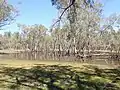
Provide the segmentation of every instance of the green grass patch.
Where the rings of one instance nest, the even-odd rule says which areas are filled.
[[[21,67],[17,67],[12,64],[10,66],[5,64],[0,66],[0,87],[16,90],[19,88],[21,90],[29,90],[27,89],[36,90],[120,90],[120,69],[106,68],[103,69],[93,65],[87,65],[89,64],[83,65],[79,66],[81,67],[76,67],[69,64],[70,65],[64,64],[50,64],[35,64],[35,61],[32,65],[29,61],[28,65],[29,64],[28,66],[22,65]]]

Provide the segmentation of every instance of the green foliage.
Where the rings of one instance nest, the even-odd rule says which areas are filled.
[[[102,74],[106,75],[105,77],[97,75],[94,71],[95,68],[94,67],[91,69],[86,66],[84,67],[89,70],[90,69],[93,74],[89,73],[88,72],[84,70],[84,71],[79,68],[81,70],[77,71],[76,72],[75,67],[69,66],[51,65],[45,66],[47,65],[37,65],[39,66],[35,66],[28,69],[22,68],[16,68],[4,67],[0,69],[3,73],[0,74],[6,76],[1,80],[0,78],[1,85],[3,82],[3,86],[2,87],[18,89],[19,87],[19,89],[23,88],[23,90],[28,88],[29,89],[38,90],[36,89],[45,90],[74,90],[72,89],[79,90],[115,90],[119,90],[120,88],[120,84],[116,82],[117,83],[112,83],[113,79],[111,79],[109,75],[111,71],[113,74],[117,74],[113,77],[115,78],[116,76],[119,77],[119,74],[120,72],[113,71],[118,69],[102,69]],[[16,78],[20,83],[17,84]],[[8,79],[5,79],[6,78]],[[7,83],[4,83],[5,82]]]
[[[62,7],[62,3],[63,5],[64,0],[51,0],[52,5],[56,5],[57,7],[57,9],[61,9]],[[93,7],[94,3],[94,0],[83,0],[85,5],[90,5],[90,7]],[[70,4],[74,2],[77,2],[77,0],[66,0],[68,4],[69,3]]]
[[[11,21],[13,21],[17,14],[17,12],[14,7],[6,2],[6,0],[0,0],[0,28],[11,23]]]

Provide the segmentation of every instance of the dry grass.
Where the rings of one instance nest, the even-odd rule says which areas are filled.
[[[0,60],[0,65],[6,66],[9,67],[29,67],[40,64],[51,65],[57,65],[68,66],[69,65],[75,67],[83,67],[83,65],[91,65],[96,66],[103,69],[108,68],[115,68],[115,66],[109,65],[105,65],[93,64],[83,63],[72,61],[56,61],[50,60],[52,61],[48,60],[49,61],[45,60],[44,61],[38,60]]]

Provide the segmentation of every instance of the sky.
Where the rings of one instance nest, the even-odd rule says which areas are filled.
[[[13,32],[18,31],[17,24],[17,23],[24,24],[28,25],[41,24],[47,27],[48,28],[50,27],[51,23],[52,23],[54,18],[56,18],[58,14],[57,15],[57,11],[55,7],[53,5],[52,7],[51,0],[7,0],[8,2],[9,3],[13,5],[19,12],[20,15],[16,17],[16,21],[12,24],[6,27],[5,26],[5,30],[1,30],[0,32],[2,33],[8,31],[9,31]],[[21,4],[18,3],[22,2],[21,3]]]
[[[99,1],[103,1],[102,2],[104,5],[103,9],[103,13],[106,17],[112,14],[113,13],[119,13],[120,15],[120,0],[101,0]]]
[[[16,21],[14,21],[14,23],[8,26],[4,27],[5,30],[1,30],[0,33],[2,33],[8,31],[14,32],[19,31],[18,26],[17,28],[17,23],[24,24],[28,25],[41,24],[47,27],[48,28],[50,27],[52,22],[53,22],[53,19],[57,18],[58,15],[57,12],[56,8],[51,5],[51,0],[7,0],[8,2],[9,3],[13,5],[18,11],[19,9],[19,14],[20,14],[17,18],[16,16]],[[120,6],[120,0],[99,0],[103,3],[104,3],[103,13],[106,17],[113,13],[119,13],[120,11],[119,4]]]

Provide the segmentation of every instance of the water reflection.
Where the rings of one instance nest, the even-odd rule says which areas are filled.
[[[76,59],[76,57],[71,56],[67,57],[69,56],[64,56],[58,57],[56,56],[55,58],[53,54],[49,54],[45,55],[40,52],[31,52],[33,53],[29,52],[22,52],[20,53],[16,53],[4,54],[0,54],[0,60],[9,59],[14,59],[18,60],[16,59],[21,60],[55,60],[66,61],[70,61],[68,62],[73,61],[71,62],[75,61],[73,62],[86,63],[94,64],[105,65],[109,65],[107,64],[112,65],[120,65],[120,59],[118,58],[111,58],[111,56],[109,55],[104,56],[106,55],[103,56],[102,55],[100,56],[92,56],[92,58],[90,58],[80,59],[82,58]]]

